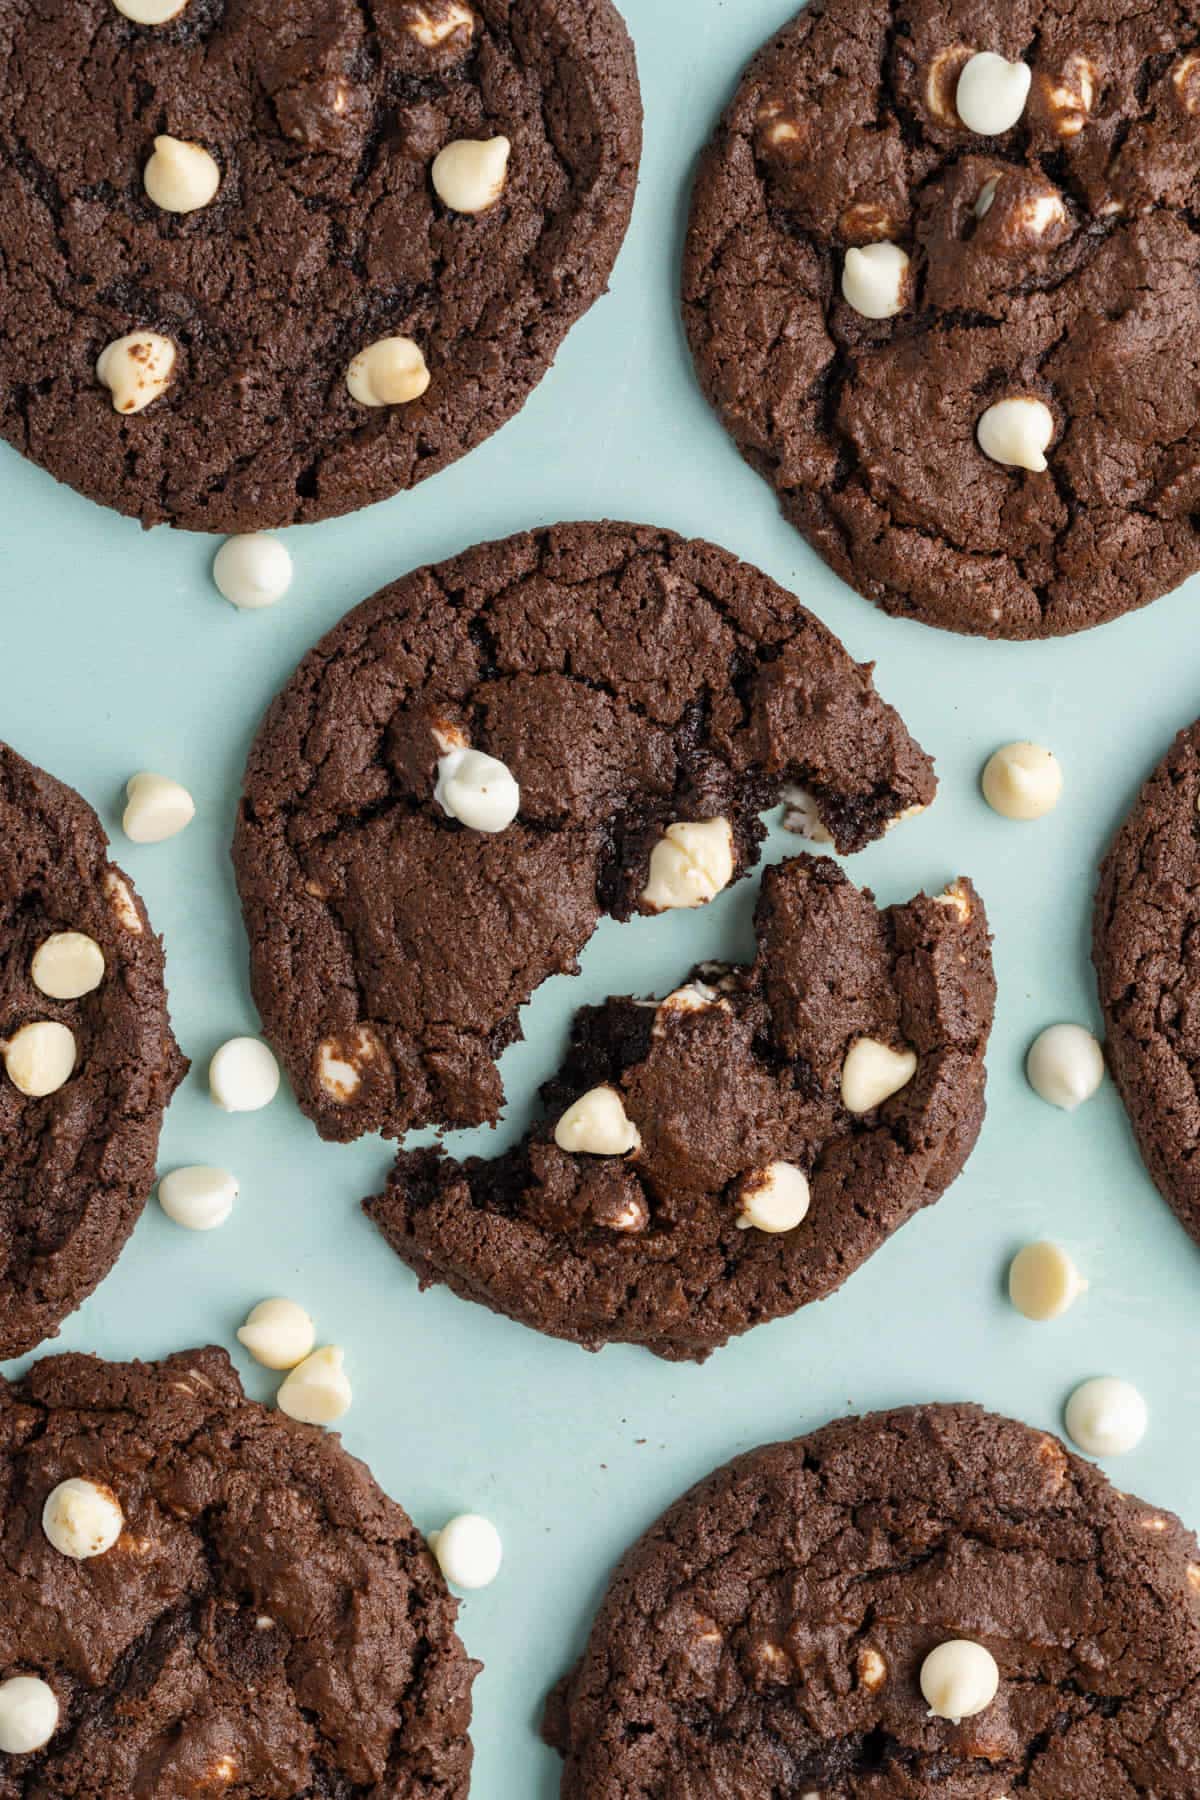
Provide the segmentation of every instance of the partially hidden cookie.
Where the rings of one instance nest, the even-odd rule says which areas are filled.
[[[517,1011],[551,973],[570,972],[599,919],[702,904],[749,870],[757,858],[763,810],[788,799],[798,822],[853,851],[934,797],[932,765],[835,638],[778,585],[721,549],[647,527],[585,523],[530,532],[412,573],[358,607],[310,653],[269,711],[250,754],[233,853],[250,942],[252,987],[267,1035],[285,1063],[301,1106],[330,1139],[495,1120],[503,1098],[495,1058],[519,1033]]]
[[[162,947],[127,876],[109,861],[107,835],[92,808],[76,793],[0,744],[0,1360],[22,1354],[56,1330],[108,1272],[132,1230],[153,1183],[160,1126],[165,1108],[188,1066],[175,1043],[168,1016]]]
[[[1171,1515],[1122,1493],[1053,1437],[968,1405],[931,1405],[834,1423],[806,1437],[756,1450],[716,1472],[677,1503],[629,1553],[615,1574],[579,1666],[550,1700],[546,1734],[565,1757],[562,1800],[787,1795],[817,1800],[1186,1800],[1200,1785],[1200,1558],[1196,1538]],[[949,1684],[930,1677],[948,1661],[989,1679]],[[944,1685],[980,1711],[946,1718]]]
[[[456,1605],[412,1521],[335,1438],[246,1400],[225,1352],[210,1347],[150,1363],[109,1363],[78,1355],[47,1357],[18,1382],[0,1384],[0,1710],[11,1678],[33,1679],[51,1690],[28,1735],[46,1740],[26,1754],[0,1754],[2,1800],[72,1800],[231,1794],[251,1800],[362,1795],[458,1800],[469,1792],[472,1665],[455,1632]]]
[[[813,0],[753,60],[701,163],[686,250],[683,309],[701,383],[747,460],[776,488],[784,512],[846,582],[893,614],[988,637],[1043,638],[1096,625],[1162,595],[1200,567],[1200,376],[1192,349],[1200,324],[1200,241],[1192,227],[1200,193],[1200,4],[1161,9],[1077,0],[1020,0],[990,9],[970,0]]]
[[[6,274],[0,332],[0,433],[23,454],[92,498],[150,524],[235,533],[335,516],[409,488],[468,452],[516,412],[548,369],[570,327],[604,291],[630,218],[641,145],[641,108],[632,42],[611,0],[181,0],[63,0],[50,8],[16,0],[0,17],[0,254]]]
[[[523,1142],[499,1159],[458,1162],[435,1149],[400,1153],[386,1193],[367,1202],[367,1211],[423,1283],[437,1282],[535,1328],[595,1349],[610,1341],[636,1342],[670,1359],[701,1359],[730,1337],[829,1294],[920,1208],[935,1201],[960,1171],[976,1139],[984,1113],[984,1058],[995,994],[984,908],[969,882],[880,911],[830,860],[801,857],[765,872],[757,913],[758,955],[750,967],[707,965],[661,1002],[618,998],[578,1014],[566,1063],[543,1091],[544,1119]]]

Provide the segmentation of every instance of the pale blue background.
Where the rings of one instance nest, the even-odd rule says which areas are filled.
[[[213,541],[139,528],[91,505],[5,451],[0,458],[0,520],[5,592],[0,608],[0,736],[86,794],[104,816],[166,942],[174,1025],[195,1066],[166,1120],[161,1166],[211,1160],[237,1172],[243,1196],[229,1226],[205,1237],[174,1228],[152,1203],[112,1276],[62,1331],[61,1346],[146,1357],[208,1341],[226,1343],[253,1301],[282,1292],[310,1306],[323,1339],[344,1342],[357,1396],[343,1437],[426,1530],[466,1506],[488,1512],[503,1529],[507,1561],[496,1586],[464,1604],[461,1632],[487,1667],[476,1688],[476,1795],[551,1800],[558,1764],[533,1735],[543,1693],[578,1649],[607,1572],[620,1550],[689,1482],[742,1447],[809,1428],[844,1410],[964,1396],[1050,1427],[1075,1381],[1105,1371],[1132,1377],[1148,1395],[1153,1423],[1143,1448],[1114,1467],[1120,1483],[1200,1524],[1200,1463],[1193,1402],[1200,1259],[1144,1176],[1112,1087],[1071,1118],[1041,1104],[1022,1081],[1022,1052],[1039,1027],[1058,1018],[1097,1023],[1087,946],[1096,861],[1144,775],[1200,705],[1195,582],[1149,610],[1079,638],[1026,647],[974,642],[887,619],[841,585],[778,517],[770,490],[744,466],[697,391],[676,314],[677,267],[690,167],[747,56],[792,10],[788,0],[624,0],[638,49],[647,111],[646,153],[634,223],[609,295],[570,336],[556,367],[515,422],[464,462],[419,490],[349,519],[289,533],[296,585],[276,610],[238,616],[208,582]],[[208,1102],[203,1070],[220,1040],[256,1027],[227,849],[244,756],[259,715],[304,650],[353,603],[411,566],[536,523],[606,514],[712,536],[796,590],[860,658],[877,660],[879,687],[937,759],[942,788],[935,808],[850,863],[886,902],[969,872],[991,907],[1000,990],[984,1137],[964,1176],[941,1203],[905,1229],[832,1300],[741,1340],[701,1368],[676,1368],[626,1348],[589,1357],[436,1292],[424,1296],[356,1209],[389,1164],[381,1142],[323,1146],[286,1095],[261,1115],[225,1117]],[[618,991],[666,992],[696,958],[746,949],[755,883],[745,883],[703,913],[600,929],[576,981],[552,981],[525,1014],[526,1040],[504,1058],[514,1130],[556,1058],[572,1006]],[[1066,770],[1064,803],[1045,822],[1017,826],[991,815],[977,793],[978,769],[995,745],[1020,736],[1051,744]],[[1050,1233],[1070,1246],[1093,1288],[1066,1320],[1040,1327],[1022,1321],[1002,1298],[1005,1260],[1023,1240]],[[174,774],[196,795],[198,820],[180,840],[144,849],[125,844],[118,829],[122,782],[141,767]],[[251,1392],[267,1398],[273,1379],[237,1355]]]

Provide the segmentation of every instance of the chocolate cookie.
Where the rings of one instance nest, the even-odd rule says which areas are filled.
[[[0,744],[0,1360],[24,1353],[56,1330],[108,1272],[132,1230],[152,1185],[162,1115],[187,1066],[172,1036],[167,1010],[162,947],[130,882],[108,859],[108,841],[98,818],[81,797]]]
[[[93,498],[143,520],[207,531],[240,531],[336,516],[409,487],[460,457],[515,414],[546,371],[568,329],[603,291],[629,222],[640,150],[641,112],[632,45],[611,0],[118,0],[11,1],[0,14],[0,252],[6,272],[0,334],[0,430],[18,450]]]
[[[704,903],[754,864],[764,830],[758,814],[785,796],[845,851],[859,848],[935,793],[930,762],[839,644],[790,594],[722,550],[646,527],[587,523],[527,533],[409,575],[358,607],[311,652],[268,713],[249,760],[233,855],[250,939],[252,986],[266,1032],[285,1063],[302,1107],[329,1139],[495,1120],[503,1098],[494,1059],[519,1034],[518,1009],[551,973],[570,972],[603,912],[618,917]]]
[[[777,489],[784,512],[845,581],[892,613],[984,637],[1040,638],[1090,627],[1156,598],[1200,567],[1200,239],[1193,228],[1200,192],[1200,3],[1150,9],[1131,0],[1015,0],[1000,9],[969,0],[815,0],[754,59],[703,160],[695,191],[685,268],[684,311],[700,379],[743,454]]]
[[[539,1330],[596,1348],[609,1341],[639,1342],[667,1359],[701,1359],[730,1337],[829,1294],[918,1209],[935,1201],[960,1170],[977,1137],[984,1113],[984,1057],[995,993],[983,906],[968,883],[879,912],[830,860],[803,857],[765,872],[757,913],[758,955],[750,967],[705,966],[661,1003],[618,998],[578,1014],[566,1064],[543,1091],[545,1118],[525,1141],[500,1159],[457,1162],[432,1149],[400,1154],[386,1194],[367,1203],[367,1211],[424,1284],[439,1282]]]
[[[1200,1243],[1200,1174],[1194,1153],[1200,1134],[1200,1011],[1196,999],[1200,962],[1200,730],[1200,723],[1180,732],[1168,754],[1147,782],[1102,865],[1094,924],[1093,956],[1107,1028],[1106,1057],[1128,1112],[1141,1153],[1153,1179],[1189,1233]]]
[[[1175,1518],[1114,1490],[1097,1469],[1068,1453],[1057,1439],[970,1406],[928,1406],[835,1423],[805,1438],[753,1451],[701,1482],[642,1539],[617,1570],[581,1663],[547,1708],[547,1737],[566,1756],[562,1800],[792,1795],[810,1800],[1182,1800],[1200,1790],[1200,1548]],[[949,1643],[937,1661],[988,1675],[983,1682],[950,1681],[925,1659]],[[959,1719],[943,1716],[946,1687],[981,1709]]]
[[[0,1714],[8,1679],[30,1676],[52,1694],[26,1690],[29,1736],[43,1741],[26,1755],[0,1754],[0,1800],[79,1800],[228,1793],[254,1800],[361,1795],[459,1800],[469,1789],[470,1688],[475,1672],[454,1632],[456,1606],[413,1523],[333,1437],[246,1400],[225,1352],[210,1347],[152,1364],[110,1364],[74,1354],[42,1360],[23,1381],[0,1385]]]

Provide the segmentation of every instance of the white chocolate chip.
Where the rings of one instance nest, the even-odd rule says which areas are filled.
[[[410,337],[394,336],[377,341],[358,353],[349,364],[346,376],[347,387],[353,399],[362,405],[376,407],[410,403],[423,395],[430,385],[431,376],[421,349]]]
[[[159,134],[154,140],[154,150],[144,169],[143,180],[146,192],[151,201],[165,211],[178,214],[188,214],[210,204],[220,187],[221,172],[216,160],[202,145]]]
[[[850,1047],[844,1060],[841,1077],[842,1104],[853,1114],[861,1115],[877,1107],[908,1084],[916,1072],[919,1060],[912,1050],[897,1050],[877,1040],[865,1037],[856,1040]]]
[[[1128,1382],[1112,1376],[1086,1381],[1071,1394],[1065,1409],[1066,1429],[1075,1444],[1089,1454],[1099,1456],[1124,1455],[1134,1450],[1144,1437],[1148,1424],[1148,1408],[1140,1392]]]
[[[519,785],[506,765],[498,759],[471,748],[454,748],[438,759],[434,798],[446,815],[472,829],[494,834],[505,830],[516,818],[520,802]]]
[[[104,1484],[77,1477],[61,1482],[47,1497],[42,1510],[42,1524],[45,1535],[55,1550],[74,1560],[85,1560],[106,1553],[118,1540],[124,1525],[123,1511],[115,1493]]]
[[[457,140],[445,146],[433,161],[431,176],[435,192],[449,209],[464,214],[478,214],[492,206],[504,191],[511,148],[510,140],[502,135],[486,140]]]
[[[361,1087],[363,1067],[376,1060],[380,1053],[379,1042],[368,1026],[360,1024],[348,1036],[330,1037],[319,1043],[317,1054],[317,1079],[324,1090],[338,1105],[350,1102]]]
[[[1064,1314],[1087,1289],[1088,1285],[1065,1250],[1050,1241],[1040,1241],[1025,1246],[1014,1258],[1009,1268],[1008,1289],[1012,1304],[1024,1317],[1039,1322],[1052,1320]]]
[[[872,202],[856,202],[844,211],[839,221],[839,230],[847,240],[859,240],[863,242],[875,242],[890,238],[895,228],[893,217],[883,206]]]
[[[214,557],[212,574],[215,584],[223,597],[239,610],[258,610],[276,604],[288,590],[293,578],[293,563],[289,552],[278,538],[268,533],[257,532],[229,537]]]
[[[259,1364],[273,1370],[291,1370],[311,1354],[315,1343],[315,1327],[310,1315],[295,1302],[284,1298],[276,1298],[257,1303],[236,1333],[238,1340]]]
[[[126,786],[127,803],[122,820],[123,831],[134,843],[147,844],[163,841],[182,832],[195,816],[195,804],[187,790],[176,781],[151,772],[142,772],[131,777]]]
[[[168,338],[147,330],[136,330],[107,345],[97,359],[96,374],[99,381],[111,391],[113,409],[124,416],[140,413],[162,395],[170,384],[177,360],[176,345]]]
[[[933,59],[927,70],[924,93],[925,103],[932,116],[943,126],[956,129],[960,124],[954,101],[954,93],[960,73],[975,53],[970,46],[955,44],[943,48]]]
[[[781,798],[784,809],[782,824],[786,831],[800,836],[817,845],[826,845],[834,842],[833,838],[821,817],[816,800],[807,790],[795,785],[788,785],[782,791]]]
[[[222,1110],[233,1113],[258,1111],[268,1105],[276,1096],[280,1083],[280,1073],[277,1061],[268,1046],[258,1038],[238,1037],[225,1042],[213,1056],[209,1069],[209,1085],[212,1099]]]
[[[128,885],[115,871],[111,869],[105,873],[104,884],[114,915],[125,929],[135,935],[142,935],[143,923]]]
[[[460,31],[474,32],[476,20],[473,11],[460,0],[449,0],[449,4],[432,8],[424,4],[412,7],[407,30],[427,48],[436,48]]]
[[[974,208],[975,217],[980,220],[986,217],[994,202],[1001,178],[1000,174],[989,178],[984,184],[976,201]]]
[[[938,1646],[924,1660],[920,1673],[920,1686],[932,1716],[958,1723],[962,1719],[976,1716],[992,1704],[999,1689],[999,1670],[994,1658],[986,1648],[970,1640],[950,1640]]]
[[[988,407],[977,421],[976,434],[979,447],[989,459],[1003,466],[1021,468],[1034,472],[1044,472],[1048,466],[1045,453],[1053,440],[1055,430],[1053,414],[1042,400],[1026,395],[1006,398]]]
[[[158,25],[166,23],[180,15],[189,4],[189,0],[113,0],[115,9],[133,22],[146,25]]]
[[[956,912],[959,923],[966,924],[972,916],[972,907],[968,893],[960,883],[952,883],[941,894],[933,897],[934,903]]]
[[[1200,112],[1200,51],[1193,50],[1183,57],[1172,73],[1172,82],[1180,105],[1190,116]]]
[[[988,760],[982,775],[982,791],[987,802],[1000,816],[1019,821],[1031,821],[1045,816],[1057,806],[1062,793],[1063,779],[1060,763],[1050,750],[1027,741],[1017,741],[1001,747]]]
[[[900,247],[890,242],[874,242],[859,248],[848,249],[845,255],[842,277],[842,293],[848,304],[861,315],[872,320],[881,320],[893,317],[904,309],[908,295],[910,258]]]
[[[46,1097],[64,1086],[76,1066],[77,1050],[74,1035],[66,1026],[54,1021],[35,1021],[22,1026],[9,1041],[0,1041],[8,1077],[22,1094],[34,1098]]]
[[[490,1585],[499,1574],[503,1558],[503,1547],[499,1533],[492,1522],[478,1514],[463,1514],[451,1519],[442,1530],[429,1536],[429,1545],[447,1581],[466,1591],[474,1591]]]
[[[886,1683],[887,1667],[885,1660],[877,1650],[868,1646],[860,1651],[857,1661],[857,1672],[859,1685],[871,1693],[877,1691]]]
[[[655,1037],[663,1037],[669,1021],[673,1016],[710,1010],[714,1005],[728,1011],[728,1002],[724,1000],[716,989],[700,981],[693,981],[669,994],[659,1002],[650,1001],[638,1003],[654,1007],[656,1014],[652,1032]]]
[[[1087,124],[1094,102],[1098,78],[1097,68],[1082,52],[1074,52],[1066,58],[1059,81],[1045,84],[1045,101],[1056,135],[1066,137],[1078,135]]]
[[[65,1001],[78,999],[96,990],[103,980],[106,966],[103,951],[97,942],[87,934],[75,931],[56,932],[42,941],[32,959],[30,970],[32,982],[47,997]]]
[[[1026,1059],[1026,1078],[1039,1097],[1062,1110],[1073,1111],[1096,1093],[1103,1080],[1105,1067],[1102,1048],[1096,1038],[1083,1027],[1068,1022],[1046,1028],[1032,1043]]]
[[[553,1136],[558,1147],[569,1153],[608,1156],[623,1156],[640,1149],[642,1139],[637,1127],[627,1116],[621,1095],[612,1087],[606,1084],[593,1088],[573,1103],[559,1119]]]
[[[161,1179],[158,1188],[158,1199],[163,1212],[176,1224],[193,1231],[209,1231],[222,1226],[230,1216],[239,1192],[238,1182],[232,1174],[218,1167],[202,1165],[191,1165],[174,1170]]]
[[[656,911],[697,907],[710,901],[729,884],[735,868],[732,827],[727,819],[717,818],[704,821],[682,821],[671,824],[652,851],[647,884],[641,896],[642,901]]]
[[[9,1755],[28,1755],[47,1744],[57,1728],[60,1714],[59,1702],[50,1686],[38,1677],[16,1676],[0,1683],[0,1752]]]
[[[992,137],[1002,135],[1018,123],[1025,109],[1032,81],[1032,72],[1028,64],[1021,62],[1011,63],[995,52],[985,51],[973,55],[963,68],[957,84],[955,104],[958,117],[966,129],[979,135]]]
[[[807,1217],[811,1199],[809,1182],[803,1171],[791,1163],[776,1161],[744,1178],[740,1192],[741,1213],[736,1222],[739,1229],[746,1230],[753,1228],[768,1234],[786,1233],[796,1228]]]
[[[343,1416],[352,1403],[352,1390],[344,1369],[344,1351],[339,1346],[330,1346],[312,1352],[289,1373],[277,1394],[277,1406],[291,1418],[309,1424],[328,1424]]]

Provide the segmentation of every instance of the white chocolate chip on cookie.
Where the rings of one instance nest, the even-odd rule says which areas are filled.
[[[1179,103],[1185,112],[1192,116],[1200,112],[1200,51],[1192,50],[1178,63],[1172,73],[1172,84]]]
[[[476,18],[472,10],[460,0],[424,0],[424,3],[410,7],[407,29],[412,36],[426,48],[438,48],[458,33],[468,38],[474,35]]]
[[[986,1648],[970,1640],[952,1640],[938,1646],[925,1658],[920,1671],[921,1691],[928,1704],[931,1716],[957,1723],[962,1719],[976,1716],[992,1704],[999,1689],[999,1670],[994,1658]]]
[[[380,1053],[380,1043],[368,1026],[360,1024],[349,1034],[325,1039],[319,1044],[317,1052],[317,1078],[322,1089],[338,1104],[348,1103],[360,1089],[365,1066],[376,1060]]]
[[[956,108],[955,97],[958,81],[963,69],[975,54],[972,48],[961,43],[944,47],[932,60],[926,72],[924,87],[924,102],[932,117],[943,127],[956,130],[961,124]]]
[[[61,1089],[73,1073],[77,1057],[76,1041],[72,1032],[64,1025],[55,1021],[35,1021],[22,1026],[9,1041],[0,1043],[7,1075],[17,1089],[28,1097],[43,1098]]]
[[[185,11],[190,0],[113,0],[114,8],[125,17],[135,23],[154,26],[169,22]]]
[[[511,144],[507,137],[501,135],[487,140],[457,140],[445,146],[433,161],[431,176],[435,192],[449,209],[464,214],[479,214],[495,204],[505,187]]]
[[[1021,62],[1012,63],[994,52],[984,51],[973,55],[963,68],[959,77],[955,97],[956,113],[966,129],[979,135],[992,137],[1002,135],[1018,123],[1024,112],[1032,82],[1032,72],[1028,64]]]
[[[652,851],[647,884],[641,896],[643,902],[656,911],[696,907],[708,903],[729,884],[735,869],[732,827],[727,819],[717,818],[703,821],[682,821],[671,824]]]
[[[221,180],[221,171],[214,157],[202,145],[159,134],[154,140],[154,150],[145,167],[143,177],[145,190],[151,201],[165,211],[177,214],[187,214],[207,206],[217,194]]]
[[[872,1110],[909,1084],[917,1070],[918,1058],[912,1050],[897,1050],[878,1040],[862,1036],[851,1045],[844,1060],[841,1078],[841,1102],[850,1113],[860,1115]]]
[[[908,301],[910,258],[899,246],[888,242],[876,242],[846,251],[842,277],[842,293],[848,304],[863,317],[874,320],[891,318],[903,310]]]
[[[94,991],[100,986],[105,974],[105,958],[100,945],[89,935],[74,930],[53,933],[40,944],[31,961],[30,976],[35,986],[47,997],[65,1001],[78,999]]]
[[[639,1149],[642,1141],[637,1126],[629,1119],[619,1091],[604,1083],[590,1090],[573,1103],[561,1116],[555,1128],[554,1139],[559,1148],[569,1153],[605,1156],[625,1156]]]
[[[491,834],[505,830],[516,818],[520,803],[520,787],[508,767],[498,759],[472,748],[453,748],[438,759],[434,798],[444,813],[469,828]]]
[[[117,1543],[124,1525],[123,1511],[115,1493],[105,1484],[78,1477],[62,1481],[45,1499],[42,1514],[43,1531],[53,1548],[72,1560],[85,1560],[104,1554]]]
[[[431,377],[423,352],[414,340],[405,336],[394,336],[378,340],[362,350],[351,361],[346,372],[346,384],[352,399],[370,408],[411,403],[425,393],[430,384]]]
[[[811,1198],[809,1182],[802,1169],[786,1161],[777,1161],[744,1177],[740,1189],[741,1212],[736,1222],[740,1230],[756,1229],[767,1234],[787,1233],[796,1228],[807,1217]]]
[[[1040,102],[1056,135],[1063,138],[1076,136],[1085,128],[1091,115],[1098,83],[1098,72],[1094,63],[1082,52],[1072,52],[1066,59],[1057,78],[1039,75],[1037,79]]]
[[[134,415],[146,409],[165,392],[172,379],[177,359],[177,348],[171,339],[149,330],[136,330],[112,342],[101,353],[96,362],[96,377],[110,391],[114,410],[123,415]]]
[[[344,1415],[352,1403],[352,1389],[344,1368],[344,1350],[337,1346],[328,1346],[313,1352],[292,1369],[279,1389],[276,1402],[280,1410],[298,1422],[327,1425]]]
[[[13,1756],[29,1755],[47,1744],[57,1728],[60,1714],[59,1702],[50,1686],[39,1677],[15,1676],[0,1683],[0,1753]]]
[[[988,407],[978,421],[976,433],[979,447],[989,459],[1003,466],[1020,468],[1035,472],[1044,472],[1048,466],[1045,454],[1055,434],[1054,416],[1045,402],[1031,395],[1008,397]]]

